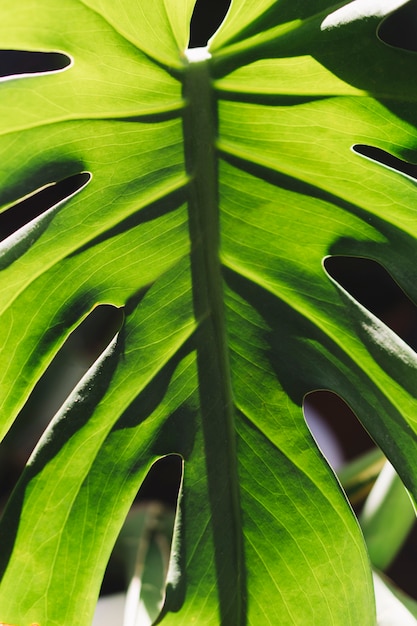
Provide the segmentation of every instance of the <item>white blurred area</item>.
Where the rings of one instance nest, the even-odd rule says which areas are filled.
[[[100,598],[97,607],[92,624],[92,626],[123,626],[123,620],[125,601],[126,596],[122,593]]]
[[[339,470],[343,466],[346,461],[342,447],[337,437],[330,428],[317,409],[315,409],[308,401],[307,397],[304,404],[304,415],[308,426],[319,448],[330,464],[335,471]]]

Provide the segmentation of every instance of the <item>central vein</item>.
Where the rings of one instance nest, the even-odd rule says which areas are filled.
[[[184,119],[185,153],[187,170],[191,178],[189,202],[189,215],[194,306],[196,317],[201,325],[198,341],[198,363],[200,398],[205,446],[209,496],[210,501],[221,620],[222,625],[244,626],[246,622],[246,587],[241,516],[239,501],[239,489],[230,367],[227,344],[222,276],[219,255],[218,167],[215,143],[217,135],[217,110],[210,73],[210,59],[189,63],[185,71],[184,94],[187,104]]]

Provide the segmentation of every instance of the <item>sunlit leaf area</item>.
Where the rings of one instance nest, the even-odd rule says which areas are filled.
[[[417,283],[416,279],[417,81],[417,0],[391,0],[230,0],[59,0],[0,1],[0,474],[0,626],[137,626],[194,624],[208,626],[416,626],[417,620],[415,504],[417,500]]]

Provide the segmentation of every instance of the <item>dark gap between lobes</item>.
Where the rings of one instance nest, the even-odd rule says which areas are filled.
[[[357,144],[352,147],[354,152],[384,166],[413,178],[417,180],[417,164],[411,163],[401,159],[380,148],[363,144]]]
[[[372,449],[376,445],[361,424],[354,413],[345,401],[335,393],[327,390],[317,390],[310,393],[304,398],[303,411],[306,422],[312,434],[323,454],[336,472],[347,462]]]
[[[210,38],[217,30],[223,21],[231,3],[231,0],[197,0],[190,24],[190,35],[189,48],[204,47]]]
[[[16,50],[0,50],[0,77],[5,78],[5,77],[29,74],[45,73],[62,70],[71,65],[71,60],[67,55],[57,52],[44,52]]]
[[[390,328],[412,348],[417,350],[417,308],[383,266],[373,260],[361,257],[333,256],[325,259],[324,266],[329,275],[335,280],[354,298]]]
[[[34,193],[0,213],[0,241],[8,237],[14,232],[28,223],[58,203],[70,197],[78,191],[91,179],[91,175],[87,172],[79,173],[57,182],[53,183]]]
[[[149,470],[140,488],[126,520],[109,561],[103,581],[100,596],[125,591],[134,575],[141,579],[141,599],[153,620],[157,619],[163,604],[169,563],[171,556],[172,540],[183,473],[183,458],[177,454],[168,454],[155,462]]]
[[[417,0],[411,0],[383,20],[378,30],[378,35],[381,40],[388,45],[403,49],[410,51],[417,52]]]
[[[49,422],[89,368],[105,350],[122,327],[124,316],[123,309],[106,303],[95,307],[87,317],[74,329],[37,383],[20,413],[5,438],[0,449],[0,472],[3,477],[8,477],[0,485],[0,512],[23,469],[32,451]]]

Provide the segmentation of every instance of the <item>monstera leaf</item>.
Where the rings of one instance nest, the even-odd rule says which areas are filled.
[[[375,609],[371,570],[361,531],[335,477],[317,447],[303,418],[303,397],[313,389],[330,389],[348,402],[399,473],[413,497],[417,497],[416,390],[417,358],[413,351],[337,283],[326,270],[326,259],[335,255],[362,256],[381,262],[409,295],[417,299],[414,254],[417,234],[415,181],[399,165],[417,160],[415,55],[385,44],[377,35],[382,19],[405,2],[358,0],[342,6],[326,0],[233,0],[225,21],[206,49],[186,52],[194,0],[20,0],[17,4],[1,1],[0,39],[2,49],[41,52],[62,60],[59,70],[11,77],[1,83],[1,200],[3,212],[63,181],[72,181],[73,190],[1,243],[1,426],[5,434],[69,335],[99,303],[123,308],[123,327],[69,397],[40,440],[2,518],[0,621],[26,626],[33,621],[43,626],[90,625],[106,562],[136,492],[155,460],[172,453],[183,458],[183,478],[164,612],[164,624],[282,624],[375,624]]]

